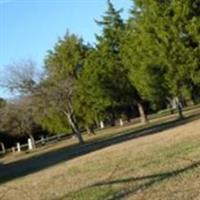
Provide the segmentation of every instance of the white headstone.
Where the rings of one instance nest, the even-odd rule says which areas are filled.
[[[21,152],[21,148],[20,143],[17,143],[17,152]]]
[[[100,123],[100,128],[103,129],[104,127],[104,122],[102,120]]]
[[[119,123],[120,121],[120,126],[123,126],[124,124],[123,120],[120,118]]]
[[[28,149],[30,150],[34,149],[33,148],[32,142],[30,138],[28,138]]]
[[[6,152],[5,146],[3,142],[0,142],[1,150],[4,155]]]

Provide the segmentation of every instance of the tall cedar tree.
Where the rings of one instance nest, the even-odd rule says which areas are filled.
[[[87,97],[88,95],[87,102],[91,101],[90,102],[92,107],[96,110],[98,114],[102,115],[107,110],[115,115],[116,107],[121,105],[133,103],[135,99],[139,97],[136,90],[131,84],[127,76],[128,71],[123,64],[120,56],[121,46],[121,40],[123,32],[125,27],[123,21],[120,16],[121,10],[115,10],[115,9],[110,1],[108,1],[108,8],[103,17],[101,21],[96,21],[97,24],[102,27],[102,35],[96,35],[97,41],[96,48],[92,51],[87,60],[82,76],[83,77],[82,82],[86,91]],[[142,105],[138,103],[143,121],[146,122],[146,117]]]
[[[136,3],[132,11],[132,17],[129,21],[127,25],[126,32],[123,37],[122,50],[121,55],[124,65],[128,66],[129,72],[129,78],[131,82],[138,91],[142,98],[151,102],[151,105],[157,109],[162,108],[166,103],[166,99],[169,95],[167,86],[163,78],[165,71],[165,57],[164,52],[160,51],[161,47],[159,39],[154,30],[156,26],[160,26],[159,24],[162,19],[159,14],[163,11],[157,7],[153,7],[149,1],[147,1],[148,7],[148,11],[145,6],[147,5],[144,2],[140,3]]]
[[[145,98],[155,101],[157,99],[162,98],[166,98],[169,96],[172,98],[176,97],[176,99],[187,98],[191,96],[191,89],[198,80],[194,74],[199,70],[199,62],[197,54],[199,47],[197,49],[197,42],[192,37],[192,32],[189,32],[188,27],[194,26],[194,21],[198,21],[199,18],[194,10],[198,8],[198,3],[193,1],[172,1],[168,0],[164,1],[157,0],[143,1],[137,0],[132,12],[133,16],[131,20],[130,19],[131,24],[128,36],[132,46],[124,49],[127,54],[124,60],[128,63],[131,70],[131,78],[138,89]],[[177,105],[180,116],[182,118],[182,112],[180,104]],[[198,28],[199,26],[196,22],[195,27]]]
[[[121,57],[122,47],[122,39],[125,32],[125,25],[122,20],[120,14],[123,10],[115,10],[115,9],[110,1],[108,1],[108,9],[103,17],[102,21],[97,21],[97,25],[98,24],[103,27],[103,32],[102,36],[97,36],[97,40],[98,42],[97,47],[101,53],[102,59],[107,58],[111,63],[107,62],[107,67],[112,69],[111,77],[108,77],[108,80],[112,80],[112,83],[107,83],[106,87],[112,86],[110,90],[115,98],[122,104],[128,100],[129,104],[136,104],[141,118],[142,123],[147,123],[147,117],[143,106],[143,102],[141,97],[138,91],[130,81],[128,77],[128,68],[124,64]]]

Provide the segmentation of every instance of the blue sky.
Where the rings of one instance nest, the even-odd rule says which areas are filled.
[[[58,38],[63,36],[67,30],[80,36],[87,42],[93,43],[95,40],[94,33],[98,33],[100,31],[99,27],[95,24],[94,19],[100,19],[106,9],[106,0],[0,0],[0,73],[2,74],[8,64],[13,62],[25,59],[32,59],[36,62],[38,66],[42,66],[44,57],[45,57],[47,50],[52,49]],[[132,0],[111,0],[117,9],[121,8],[125,9],[122,15],[125,20],[128,16],[128,12],[132,4]],[[5,96],[4,92],[0,88],[0,96]]]

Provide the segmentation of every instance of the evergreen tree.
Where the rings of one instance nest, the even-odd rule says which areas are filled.
[[[91,98],[92,105],[98,113],[105,113],[108,109],[111,114],[112,118],[115,118],[116,112],[116,107],[124,105],[138,103],[140,113],[142,117],[142,121],[146,123],[146,116],[143,109],[141,102],[139,102],[140,98],[137,92],[130,82],[127,76],[128,69],[123,65],[120,54],[121,50],[121,41],[125,28],[123,21],[120,16],[121,10],[116,10],[113,5],[109,0],[108,3],[108,8],[104,15],[100,21],[96,21],[98,25],[102,27],[102,35],[96,35],[97,41],[96,47],[87,60],[83,73],[83,77],[88,77],[81,79],[86,81],[86,85],[83,87],[87,90],[86,93],[90,93],[87,101],[90,102],[89,98]],[[91,78],[89,76],[92,74]]]
[[[167,94],[167,88],[166,83],[162,80],[165,72],[165,56],[161,50],[159,39],[154,30],[156,26],[158,26],[162,19],[158,17],[162,12],[162,8],[156,7],[154,1],[148,1],[144,3],[146,1],[137,1],[132,11],[133,15],[128,24],[127,25],[126,34],[124,34],[122,52],[121,54],[123,62],[129,69],[129,78],[134,87],[136,88],[143,99],[150,101],[152,105],[156,106],[158,108],[162,107],[165,103]]]
[[[195,7],[193,1],[172,1],[168,0],[164,1],[156,0],[158,1],[143,1],[137,0],[132,11],[132,17],[129,22],[128,30],[124,40],[124,44],[123,61],[129,66],[130,72],[130,79],[141,95],[152,102],[160,102],[160,101],[172,98],[176,98],[180,117],[183,117],[179,100],[183,98],[191,98],[191,88],[194,83],[194,76],[191,75],[199,70],[198,57],[196,53],[198,50],[195,46],[196,44],[187,30],[188,25],[190,27],[195,16],[192,14]]]

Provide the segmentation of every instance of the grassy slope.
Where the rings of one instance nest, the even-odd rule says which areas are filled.
[[[71,171],[75,170],[76,179],[82,179],[80,178],[86,171],[90,171],[93,181],[88,181],[93,183],[84,184],[81,186],[81,180],[78,188],[71,192],[62,199],[66,200],[71,199],[92,199],[120,199],[122,198],[143,200],[168,199],[181,200],[196,199],[200,199],[200,182],[199,178],[200,170],[200,159],[199,155],[200,149],[199,131],[200,121],[197,121],[190,124],[164,132],[159,135],[148,136],[144,138],[124,143],[110,148],[98,153],[95,157],[88,158],[89,163],[85,163],[81,167],[74,166],[70,168]]]
[[[114,145],[67,162],[64,162],[36,173],[0,185],[0,199],[15,200],[21,199],[34,200],[50,199],[67,200],[93,200],[118,199],[157,200],[155,199],[177,200],[200,199],[200,191],[199,193],[200,183],[199,177],[200,171],[200,133],[199,129],[200,125],[200,120],[196,120],[185,125],[170,129],[154,135],[151,135]]]

